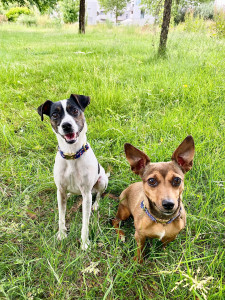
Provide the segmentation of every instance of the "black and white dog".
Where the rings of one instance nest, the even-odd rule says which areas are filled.
[[[98,207],[101,195],[108,185],[108,178],[102,166],[100,166],[95,155],[87,141],[86,134],[87,130],[87,126],[84,115],[84,111],[86,107],[90,102],[90,98],[86,96],[72,94],[69,99],[59,101],[54,103],[48,100],[37,108],[42,121],[44,114],[49,116],[53,130],[57,136],[58,144],[58,151],[56,155],[54,169],[54,178],[57,189],[57,194],[59,217],[59,231],[57,237],[60,240],[67,236],[66,232],[65,219],[67,196],[67,192],[75,194],[82,195],[83,200],[82,205],[82,229],[81,233],[82,245],[82,249],[87,249],[89,243],[88,234],[89,220],[91,212],[92,198],[92,193],[97,193],[94,205],[92,206],[95,211]]]

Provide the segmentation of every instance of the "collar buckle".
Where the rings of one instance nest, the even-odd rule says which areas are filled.
[[[75,154],[73,153],[74,154],[64,153],[64,158],[68,160],[73,159]]]

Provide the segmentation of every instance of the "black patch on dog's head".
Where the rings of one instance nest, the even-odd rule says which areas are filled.
[[[77,103],[71,98],[70,97],[67,101],[66,108],[67,113],[71,115],[75,121],[80,131],[83,129],[85,121],[85,119],[83,111]]]
[[[58,132],[58,127],[61,123],[62,119],[63,119],[65,114],[64,110],[60,101],[53,103],[53,104],[50,111],[50,116],[49,114],[51,124],[53,128],[56,133]]]
[[[61,103],[60,101],[53,103],[52,101],[48,100],[47,101],[38,107],[38,112],[41,117],[42,122],[43,120],[43,116],[44,114],[50,117],[51,124],[56,133],[57,132],[59,132],[57,128],[60,124],[65,114]]]
[[[71,116],[75,118],[79,116],[81,113],[83,116],[83,111],[77,103],[78,102],[76,102],[71,98],[70,98],[66,100],[66,110]]]
[[[71,100],[75,102],[82,111],[84,111],[87,105],[88,106],[90,103],[90,97],[88,96],[73,94],[72,93],[69,100]]]

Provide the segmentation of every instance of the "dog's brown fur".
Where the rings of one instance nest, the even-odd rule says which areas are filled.
[[[194,141],[192,136],[187,136],[174,152],[172,156],[172,161],[166,162],[150,163],[150,159],[147,155],[130,144],[125,144],[125,149],[126,157],[131,166],[132,171],[141,176],[143,182],[137,182],[131,185],[120,194],[120,202],[116,216],[112,222],[121,239],[124,239],[124,233],[119,227],[120,220],[126,220],[131,214],[134,218],[135,232],[135,238],[138,246],[137,255],[138,262],[142,262],[142,255],[146,237],[153,238],[159,238],[162,242],[164,246],[175,239],[179,232],[185,227],[186,221],[186,213],[182,201],[182,194],[184,187],[184,174],[192,168],[194,155]],[[153,221],[141,207],[142,200],[145,206],[157,222]],[[175,206],[171,209],[165,208],[165,200]],[[167,224],[167,222],[177,216],[171,223]],[[181,182],[177,186],[177,180]],[[150,185],[154,182],[155,186]]]

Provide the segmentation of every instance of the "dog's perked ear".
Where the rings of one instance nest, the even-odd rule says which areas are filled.
[[[124,148],[126,156],[127,159],[131,167],[131,169],[134,173],[139,175],[142,176],[144,172],[144,170],[146,166],[150,161],[150,158],[143,152],[136,148],[132,145],[128,143],[125,143]]]
[[[174,152],[171,159],[176,161],[184,173],[188,172],[191,169],[193,165],[193,160],[195,152],[194,140],[192,136],[190,135],[183,140],[183,141]]]
[[[53,103],[52,101],[48,100],[46,102],[39,106],[37,110],[38,110],[39,115],[41,116],[41,120],[43,121],[43,114],[50,116],[50,110]]]
[[[70,99],[74,101],[75,101],[75,102],[82,111],[84,111],[87,105],[88,106],[90,103],[90,97],[88,96],[73,94],[71,94]]]

